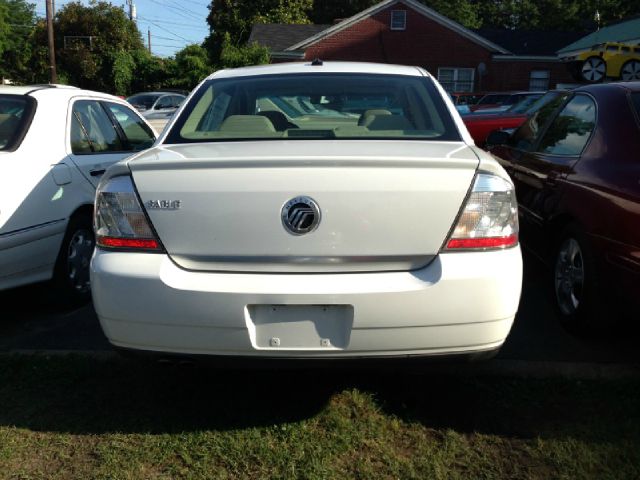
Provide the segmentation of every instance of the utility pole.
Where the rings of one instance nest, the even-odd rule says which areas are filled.
[[[57,78],[55,56],[54,42],[53,27],[53,5],[52,0],[46,0],[46,19],[47,23],[48,43],[49,51],[50,67],[50,83],[57,83]]]
[[[151,53],[151,32],[149,27],[148,29],[148,48],[150,55]]]
[[[128,7],[129,13],[128,13],[130,21],[136,22],[137,20],[137,9],[135,3],[131,0],[126,0],[126,3]]]

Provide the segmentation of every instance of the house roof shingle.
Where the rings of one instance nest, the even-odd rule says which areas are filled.
[[[283,51],[289,47],[306,39],[330,27],[332,25],[300,24],[255,24],[252,29],[249,39],[249,43],[255,42],[270,49],[273,52]]]
[[[479,35],[503,47],[516,55],[555,56],[558,50],[584,36],[585,32],[540,31],[530,30],[490,29],[478,29],[474,31]]]
[[[587,35],[583,35],[572,43],[568,42],[564,48],[559,49],[558,53],[562,53],[586,49],[590,48],[594,45],[607,42],[640,42],[640,17],[635,17],[609,25]]]

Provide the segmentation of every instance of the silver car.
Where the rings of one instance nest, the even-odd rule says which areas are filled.
[[[163,118],[170,117],[179,107],[186,97],[185,95],[179,93],[167,92],[146,92],[133,95],[125,99],[135,108],[139,111],[142,116],[148,120],[158,118]]]

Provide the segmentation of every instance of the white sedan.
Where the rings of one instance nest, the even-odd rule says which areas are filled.
[[[0,87],[0,290],[53,278],[61,299],[72,302],[90,299],[89,263],[94,247],[92,220],[95,189],[101,176],[110,165],[137,151],[150,147],[155,140],[155,132],[126,102],[110,95],[70,87],[46,85],[21,87]]]
[[[112,167],[102,179],[96,197],[95,227],[97,247],[91,265],[94,304],[104,332],[113,345],[124,349],[171,354],[313,358],[442,355],[480,356],[496,351],[505,341],[517,310],[521,288],[522,268],[515,194],[510,178],[490,155],[475,147],[455,108],[435,79],[418,67],[316,61],[312,63],[262,66],[216,72],[197,87],[152,148]]]

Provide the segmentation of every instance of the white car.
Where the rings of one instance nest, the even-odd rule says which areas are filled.
[[[186,96],[176,92],[142,92],[131,96],[126,99],[132,106],[137,109],[144,118],[148,120],[155,119],[161,119],[170,118],[176,111],[184,100]]]
[[[522,276],[516,201],[512,181],[490,155],[475,147],[455,108],[435,79],[418,67],[316,61],[312,63],[261,66],[216,72],[198,86],[152,148],[112,167],[100,182],[96,199],[95,225],[97,246],[91,265],[94,305],[105,334],[113,345],[125,349],[173,354],[313,358],[433,355],[466,355],[475,357],[496,351],[506,339],[518,307]],[[387,107],[344,112],[346,98],[387,98]]]
[[[155,133],[127,103],[113,96],[70,87],[48,86],[0,87],[0,290],[53,278],[60,294],[69,301],[90,299],[89,263],[94,247],[92,219],[95,190],[101,175],[112,164],[137,151],[150,147],[155,140]]]

